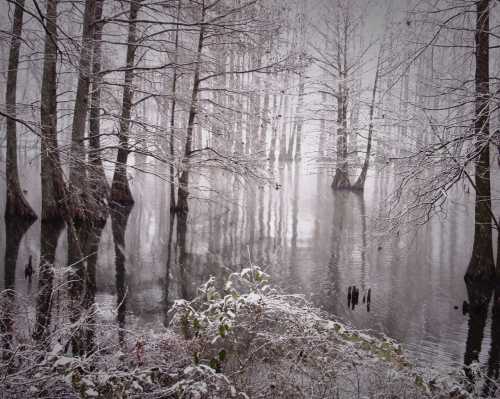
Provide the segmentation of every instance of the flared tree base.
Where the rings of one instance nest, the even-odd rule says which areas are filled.
[[[185,197],[181,194],[179,194],[179,198],[176,204],[170,208],[170,212],[173,214],[183,215],[187,215],[189,211],[187,196]]]
[[[348,177],[346,173],[339,169],[338,170],[337,168],[336,173],[331,186],[334,190],[347,190],[351,189],[351,185]]]
[[[116,172],[112,183],[110,195],[109,202],[117,204],[124,206],[132,206],[135,202],[131,193],[127,177],[122,175],[117,175]]]
[[[474,250],[466,273],[464,277],[465,281],[470,283],[493,284],[496,277],[494,260],[493,259],[493,252],[490,245],[488,247],[480,250]]]
[[[23,195],[16,190],[7,190],[7,198],[5,212],[5,219],[20,219],[28,221],[33,221],[37,219],[37,215],[31,207]]]

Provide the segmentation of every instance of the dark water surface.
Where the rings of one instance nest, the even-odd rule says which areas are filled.
[[[241,186],[231,178],[216,177],[213,171],[197,179],[198,190],[186,224],[170,221],[167,185],[152,175],[135,174],[131,183],[136,203],[130,211],[108,220],[97,242],[89,243],[89,255],[95,254],[91,274],[97,288],[92,299],[123,327],[138,324],[155,329],[166,321],[166,309],[178,298],[192,299],[198,286],[211,275],[221,276],[230,271],[247,267],[251,263],[259,265],[272,275],[274,281],[288,292],[304,294],[318,306],[342,318],[357,328],[384,333],[402,342],[406,351],[420,364],[440,368],[459,367],[463,364],[469,327],[469,315],[462,315],[462,302],[468,298],[463,278],[470,256],[473,228],[473,196],[459,187],[450,196],[451,200],[446,215],[412,231],[389,234],[379,231],[375,218],[384,214],[386,197],[392,189],[394,173],[392,167],[370,174],[364,195],[345,192],[334,193],[330,188],[330,178],[325,170],[319,174],[313,166],[289,164],[279,168],[280,187]],[[33,314],[39,276],[40,238],[41,222],[35,222],[21,240],[16,269],[5,264],[6,239],[0,239],[0,287],[12,287],[31,304]],[[46,238],[56,242],[55,257],[56,273],[53,284],[61,285],[67,277],[63,270],[68,261],[68,244],[65,232],[54,238],[45,232]],[[486,364],[491,341],[491,317],[487,316],[480,361]],[[347,288],[354,285],[360,290],[360,301],[355,310],[347,306]],[[35,273],[31,287],[24,276],[24,268],[32,255]],[[0,238],[14,233],[1,221]],[[361,299],[371,289],[370,312]],[[32,177],[32,191],[36,193],[37,177]],[[124,304],[116,314],[113,310],[118,302]],[[28,197],[33,204],[37,202],[30,190]]]

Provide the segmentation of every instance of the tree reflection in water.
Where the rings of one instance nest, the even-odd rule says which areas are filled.
[[[105,224],[101,222],[94,224],[87,224],[76,226],[68,231],[68,262],[70,269],[68,285],[69,289],[70,303],[70,315],[69,319],[74,327],[71,336],[72,351],[74,355],[82,355],[90,353],[94,350],[95,344],[94,340],[96,323],[95,316],[96,268],[99,244],[103,229]]]
[[[497,390],[499,381],[500,359],[500,285],[498,281],[495,286],[488,284],[475,283],[468,281],[466,283],[469,302],[464,302],[463,311],[469,314],[468,329],[465,354],[464,355],[464,371],[467,378],[466,385],[469,391],[473,391],[475,385],[479,380],[478,375],[472,366],[474,363],[479,362],[479,357],[481,352],[485,329],[487,323],[489,306],[491,299],[493,296],[491,330],[491,344],[489,352],[485,381],[481,393],[481,397],[495,397]]]
[[[2,339],[0,348],[3,360],[8,360],[11,355],[11,348],[13,336],[13,329],[15,316],[16,286],[16,268],[18,257],[20,243],[24,235],[33,223],[33,221],[17,221],[10,218],[6,220],[6,240],[4,280],[5,278],[4,290],[1,294],[0,299],[0,332]],[[31,275],[28,282],[31,283]]]
[[[491,338],[492,340],[489,355],[487,375],[487,379],[483,391],[484,396],[495,397],[497,390],[499,381],[500,361],[500,282],[497,281],[494,292],[493,299],[492,313],[491,334]]]
[[[58,240],[64,227],[62,220],[56,221],[48,221],[42,220],[41,224],[40,243],[40,261],[38,281],[38,289],[36,305],[36,313],[35,324],[33,334],[33,338],[37,341],[44,341],[49,335],[49,329],[51,321],[53,300],[54,296],[54,274],[55,258]]]
[[[128,286],[126,282],[126,267],[125,244],[125,233],[128,220],[133,207],[134,206],[124,206],[114,205],[111,209],[111,215],[112,227],[115,251],[116,288],[117,294],[117,318],[119,330],[118,336],[120,346],[124,345],[127,302],[127,296]]]

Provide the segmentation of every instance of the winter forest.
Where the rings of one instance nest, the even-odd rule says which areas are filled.
[[[500,2],[493,0],[0,0],[0,398],[459,398],[500,397]]]

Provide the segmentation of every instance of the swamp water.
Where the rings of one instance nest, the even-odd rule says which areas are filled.
[[[480,361],[486,365],[491,344],[491,308],[485,323],[462,313],[462,302],[468,298],[463,276],[467,267],[472,246],[473,220],[473,196],[458,188],[454,191],[445,216],[435,218],[428,224],[401,234],[378,231],[376,218],[383,215],[386,205],[385,200],[393,185],[393,172],[391,167],[370,173],[364,195],[347,192],[333,192],[330,187],[331,179],[326,171],[318,172],[312,165],[288,164],[279,167],[279,186],[238,185],[233,179],[214,178],[215,171],[196,179],[197,190],[186,223],[170,220],[167,184],[153,176],[135,172],[130,184],[137,203],[119,216],[111,217],[90,246],[88,255],[92,257],[92,276],[96,290],[89,299],[108,311],[105,316],[123,328],[138,326],[157,330],[168,320],[167,311],[176,298],[192,299],[197,287],[211,275],[220,276],[256,264],[262,267],[285,292],[303,294],[316,305],[358,328],[385,334],[403,343],[404,349],[417,364],[445,369],[462,367],[466,350],[477,350],[483,334]],[[34,321],[39,272],[41,222],[34,223],[21,239],[17,263],[4,254],[15,231],[1,220],[0,228],[0,287],[15,289]],[[69,264],[67,235],[63,228],[60,232],[44,232],[45,241],[53,240],[56,272]],[[66,284],[67,272],[55,274],[53,287],[71,290],[71,284]],[[356,286],[359,291],[359,304],[353,308],[346,298],[350,286]],[[24,271],[31,255],[35,272],[31,285],[25,278]],[[57,328],[57,304],[53,304],[51,329]],[[362,300],[369,288],[372,294],[369,310]],[[39,201],[28,191],[28,200],[39,207]],[[23,177],[31,181],[35,191],[38,176]]]

